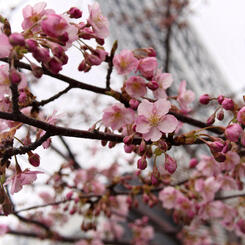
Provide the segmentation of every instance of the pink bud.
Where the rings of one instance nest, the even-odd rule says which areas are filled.
[[[217,119],[221,121],[224,119],[224,111],[221,107],[221,109],[218,113],[217,115]]]
[[[238,122],[245,126],[245,106],[241,108],[237,114],[237,118]]]
[[[146,157],[141,157],[137,162],[137,167],[138,169],[143,170],[147,167],[147,162],[145,158]]]
[[[239,138],[243,131],[241,127],[238,123],[232,123],[234,124],[230,124],[227,128],[226,126],[225,133],[226,138],[230,140],[230,141],[237,142]]]
[[[189,167],[191,168],[195,168],[198,163],[197,159],[196,158],[192,158],[189,163]]]
[[[49,71],[54,74],[58,74],[61,69],[62,71],[62,64],[57,58],[53,57],[46,63],[45,64],[46,66]]]
[[[21,74],[17,71],[15,69],[11,69],[10,73],[9,77],[10,75],[10,81],[15,84],[19,84],[21,81]]]
[[[38,66],[33,63],[29,64],[31,65],[32,73],[36,78],[41,78],[43,74],[43,72],[42,68]]]
[[[35,167],[38,167],[40,164],[40,156],[36,153],[32,153],[31,151],[29,152],[28,153],[28,160],[31,165]]]
[[[49,55],[49,50],[45,48],[42,48],[38,47],[37,49],[32,52],[34,53],[32,53],[34,58],[39,62],[44,62],[48,60],[50,56]]]
[[[222,151],[224,147],[224,143],[223,143],[219,141],[213,141],[215,142],[210,142],[207,144],[212,152],[220,152]]]
[[[27,97],[26,93],[24,91],[20,91],[19,94],[18,100],[20,103],[24,103]]]
[[[210,102],[210,98],[208,94],[204,94],[200,96],[199,101],[201,104],[208,104]]]
[[[78,70],[81,71],[88,72],[91,68],[92,67],[88,65],[84,59],[80,64],[79,63]]]
[[[66,198],[67,200],[71,200],[73,193],[73,191],[71,191],[66,194]]]
[[[124,150],[126,153],[130,153],[134,151],[135,147],[134,145],[124,145]]]
[[[208,118],[207,123],[208,126],[212,125],[215,121],[215,114],[213,114]]]
[[[226,110],[233,110],[234,108],[234,103],[232,99],[228,98],[224,98],[223,102],[222,103],[222,107]]]
[[[142,154],[145,152],[146,148],[146,144],[144,140],[142,140],[139,146],[139,153]]]
[[[136,110],[137,109],[140,102],[138,100],[134,99],[130,99],[129,104],[132,109]]]
[[[152,172],[151,177],[151,181],[152,185],[157,185],[158,184],[158,180]]]
[[[165,154],[165,169],[171,174],[172,174],[176,171],[177,167],[177,164],[175,160],[167,154]]]
[[[219,104],[221,105],[224,99],[224,96],[223,95],[219,95],[217,99]]]
[[[159,88],[159,84],[155,81],[150,81],[147,85],[147,87],[153,91]]]
[[[36,51],[36,50],[38,46],[38,44],[35,40],[31,39],[27,39],[25,42],[26,47],[28,50],[28,51],[32,52]]]
[[[78,8],[74,7],[72,7],[72,9],[71,7],[67,13],[70,15],[70,18],[74,18],[77,19],[82,17],[82,13]]]
[[[15,46],[19,45],[20,46],[25,46],[25,41],[24,36],[20,33],[12,33],[9,37],[9,41],[11,44],[11,45]]]
[[[130,136],[125,136],[123,139],[124,144],[128,145],[132,144],[133,136],[135,135],[128,135]]]

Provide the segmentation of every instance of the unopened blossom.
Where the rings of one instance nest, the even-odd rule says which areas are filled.
[[[82,11],[75,7],[73,7],[69,9],[70,10],[66,12],[69,14],[70,18],[74,18],[77,19],[82,17]]]
[[[96,2],[91,5],[88,6],[89,10],[89,14],[88,23],[91,25],[96,36],[97,37],[102,39],[106,38],[109,34],[109,23],[107,19],[107,18],[102,15],[100,7],[98,3]]]
[[[167,73],[164,73],[158,72],[154,79],[158,84],[159,85],[158,89],[157,89],[153,91],[154,97],[158,99],[161,98],[167,98],[166,90],[171,86],[173,82],[173,78],[171,74]]]
[[[172,174],[176,171],[177,167],[177,165],[176,160],[172,158],[172,157],[167,154],[165,154],[165,161],[164,165],[166,170],[171,174]]]
[[[25,169],[25,170],[18,173],[16,173],[5,182],[4,185],[11,183],[11,187],[10,192],[12,195],[15,193],[19,192],[22,189],[23,185],[29,185],[33,183],[37,178],[37,174],[40,174],[44,172],[38,171],[30,171],[29,169]]]
[[[133,123],[135,115],[135,114],[133,110],[129,108],[125,108],[125,106],[124,105],[120,103],[117,103],[107,108],[103,111],[103,116],[102,120],[103,124],[107,127],[111,127],[114,130],[120,129],[122,127],[128,124],[129,124]]]
[[[237,118],[238,122],[245,126],[245,106],[241,108],[237,114]]]
[[[133,52],[129,50],[122,50],[119,54],[115,55],[113,59],[113,64],[115,68],[116,69],[118,74],[128,74],[131,72],[135,71],[138,65],[138,61],[134,56]]]
[[[228,98],[224,98],[224,100],[222,102],[222,107],[226,110],[233,110],[234,108],[234,103],[232,99]]]
[[[239,124],[237,123],[233,123],[226,127],[225,132],[225,134],[226,138],[230,140],[230,141],[237,142],[243,131],[243,130]]]
[[[199,101],[200,103],[205,105],[209,103],[210,101],[210,96],[208,94],[204,94],[200,96]]]
[[[145,80],[142,77],[138,76],[131,76],[125,83],[125,89],[126,91],[131,97],[136,98],[143,97],[146,93],[147,92]]]
[[[160,99],[157,101],[153,103],[149,102],[149,101],[144,99],[138,107],[138,116],[136,120],[136,132],[143,134],[143,138],[146,140],[158,141],[162,136],[162,133],[171,133],[176,129],[178,122],[176,118],[174,116],[167,114],[171,106],[170,102],[165,99]]]
[[[144,77],[149,79],[153,77],[156,71],[158,66],[156,57],[147,57],[145,58],[140,60],[138,65],[137,69]]]
[[[183,113],[187,113],[191,111],[190,105],[195,99],[195,95],[193,91],[191,90],[186,90],[186,81],[183,80],[180,84],[178,93],[177,100],[181,109]]]

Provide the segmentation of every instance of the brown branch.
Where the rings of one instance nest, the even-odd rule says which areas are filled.
[[[39,101],[36,101],[32,102],[31,106],[37,107],[46,105],[47,104],[55,100],[61,96],[66,93],[73,88],[72,87],[70,84],[68,87],[63,90],[59,92],[53,96],[47,99]]]
[[[224,196],[216,197],[215,200],[226,200],[235,198],[244,197],[245,197],[245,193],[240,193],[242,194],[237,194],[226,196]]]
[[[113,70],[113,59],[115,54],[116,48],[117,50],[118,44],[116,40],[113,45],[111,50],[110,55],[108,58],[108,62],[107,60],[109,67],[108,65],[108,69],[106,79],[106,89],[109,90],[110,90],[110,84],[111,74]]]

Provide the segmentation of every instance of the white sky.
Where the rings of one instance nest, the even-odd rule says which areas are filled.
[[[193,4],[195,7],[195,13],[191,18],[193,21],[196,28],[207,47],[211,52],[224,74],[232,85],[231,87],[236,91],[241,91],[241,88],[244,88],[245,84],[244,70],[245,64],[245,0],[209,0],[203,1],[197,0],[193,0]]]

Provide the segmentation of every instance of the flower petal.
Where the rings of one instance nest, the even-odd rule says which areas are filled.
[[[161,120],[158,125],[158,129],[162,132],[166,133],[170,133],[174,131],[176,129],[178,124],[178,120],[172,115],[165,115]]]

